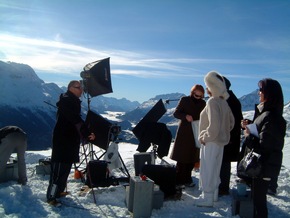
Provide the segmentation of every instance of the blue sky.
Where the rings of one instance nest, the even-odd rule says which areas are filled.
[[[66,84],[73,79],[81,79],[80,74],[84,66],[88,63],[105,58],[110,57],[113,93],[104,95],[108,97],[125,98],[142,102],[158,95],[178,92],[188,94],[194,84],[204,84],[203,79],[206,73],[211,70],[216,70],[230,80],[232,84],[232,90],[240,97],[257,89],[257,84],[260,79],[267,77],[275,78],[281,83],[284,93],[285,104],[290,100],[290,0],[199,0],[148,0],[144,1],[108,0],[0,0],[0,60],[28,64],[33,68],[40,78],[47,82],[53,82],[61,86]]]

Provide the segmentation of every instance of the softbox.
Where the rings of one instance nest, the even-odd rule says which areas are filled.
[[[169,150],[172,138],[172,135],[170,131],[167,127],[166,124],[157,122],[152,122],[150,123],[146,123],[143,127],[143,131],[141,136],[139,139],[139,144],[137,150],[137,151],[142,152],[146,152],[152,143],[159,146],[157,148],[157,153],[158,157],[163,158],[163,157],[168,155]]]
[[[157,122],[167,111],[161,98],[153,107],[143,118],[132,130],[132,131],[139,141],[139,145],[138,146],[137,151],[141,152],[145,152],[149,148],[151,143],[158,145],[157,151],[157,155],[161,158],[167,155],[169,150],[170,144],[172,139],[172,135],[165,124]]]
[[[166,113],[166,109],[163,102],[162,103],[162,99],[160,99],[153,107],[141,120],[132,130],[132,131],[136,137],[140,140],[141,137],[145,128],[146,123],[151,123],[156,122]]]
[[[89,130],[95,134],[95,140],[90,142],[93,142],[91,143],[103,149],[107,150],[110,140],[111,128],[112,124],[106,119],[104,118],[100,115],[91,111],[88,111],[88,113],[86,117],[85,124],[88,126]]]
[[[92,97],[113,92],[111,82],[110,67],[109,58],[104,59],[89,63],[83,67],[84,71],[82,71],[80,75],[83,79],[82,84],[83,84],[84,92],[89,94]]]

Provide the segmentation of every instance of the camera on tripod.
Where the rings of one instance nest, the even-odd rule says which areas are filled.
[[[121,131],[121,126],[120,126],[117,124],[112,124],[111,128],[110,129],[110,134],[111,136],[110,141],[115,142],[116,142]]]
[[[111,128],[111,133],[114,135],[119,135],[121,131],[121,126],[117,125],[118,124],[113,124]]]

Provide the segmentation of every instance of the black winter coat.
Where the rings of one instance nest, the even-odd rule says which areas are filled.
[[[261,154],[262,170],[262,178],[274,178],[278,177],[282,163],[283,155],[284,139],[286,132],[286,122],[281,113],[275,110],[275,107],[266,104],[266,102],[261,110],[262,111],[256,110],[254,122],[256,124],[259,135],[259,140],[257,140],[257,143],[254,143],[254,148]],[[246,138],[245,143],[247,142],[247,138],[254,137],[251,135]]]
[[[235,95],[231,90],[227,90],[230,96],[227,100],[227,102],[233,114],[235,120],[235,124],[233,128],[230,133],[230,142],[224,147],[223,160],[225,162],[229,162],[238,161],[239,157],[240,148],[241,142],[241,121],[243,118],[241,106],[241,104],[237,97]]]
[[[200,120],[200,112],[205,108],[206,102],[202,99],[195,99],[194,97],[186,96],[182,97],[178,104],[174,113],[174,117],[180,120],[178,128],[176,134],[174,145],[170,158],[181,163],[189,164],[190,163],[195,163],[199,161],[199,157],[200,149],[195,146],[195,142],[191,123],[186,120],[186,115],[191,115],[193,118],[193,120]]]
[[[71,92],[67,91],[66,93],[60,95],[59,101],[57,103],[58,110],[57,113],[57,119],[55,127],[53,133],[53,140],[52,155],[51,159],[55,162],[70,163],[79,162],[79,156],[80,140],[82,137],[87,138],[89,134],[87,128],[85,127],[84,122],[81,117],[81,101]]]

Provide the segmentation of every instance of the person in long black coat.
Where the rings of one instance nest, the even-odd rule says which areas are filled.
[[[66,186],[67,180],[69,174],[73,163],[79,162],[79,156],[80,140],[94,140],[95,136],[94,134],[89,132],[83,121],[81,117],[81,103],[80,98],[83,92],[82,87],[79,81],[71,81],[68,85],[68,89],[66,93],[61,94],[58,102],[57,103],[58,110],[57,113],[57,121],[53,131],[53,142],[51,160],[51,171],[49,185],[47,191],[47,203],[54,205],[58,204],[56,198],[58,198],[65,194],[64,190]]]
[[[237,97],[236,96],[230,88],[231,84],[229,80],[225,77],[224,78],[226,85],[226,87],[230,97],[226,100],[233,114],[235,120],[235,124],[233,129],[231,130],[230,135],[230,141],[224,148],[222,164],[221,168],[220,175],[221,182],[219,186],[219,194],[220,196],[229,194],[229,190],[231,171],[231,162],[233,162],[238,161],[240,149],[241,137],[241,128],[240,123],[243,118],[241,104]]]
[[[191,175],[195,163],[199,162],[199,158],[200,148],[196,147],[191,122],[200,118],[200,113],[203,109],[207,103],[203,100],[204,94],[204,88],[200,85],[196,85],[192,87],[190,96],[186,96],[181,98],[173,114],[175,118],[179,119],[179,125],[177,130],[173,149],[170,158],[173,160],[177,161],[176,165],[177,175],[176,179],[177,185],[195,186],[192,180]]]
[[[254,124],[256,125],[259,136],[259,138],[254,136],[249,130],[246,125],[248,124],[248,120],[242,120],[242,127],[245,128],[244,133],[246,137],[245,140],[244,145],[251,149],[254,148],[256,152],[261,154],[260,158],[262,166],[262,171],[260,176],[252,181],[251,187],[252,191],[254,206],[254,217],[261,217],[266,218],[268,217],[267,202],[267,192],[270,181],[278,177],[282,163],[283,155],[284,140],[286,132],[286,122],[283,116],[283,112],[284,102],[282,89],[278,81],[268,78],[260,80],[258,84],[259,88],[260,103],[257,107],[256,113],[254,116]]]

